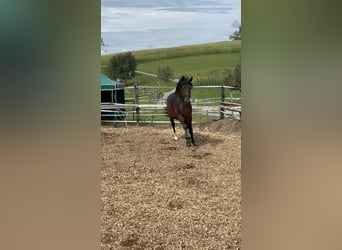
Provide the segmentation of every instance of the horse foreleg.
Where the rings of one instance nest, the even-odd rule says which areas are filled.
[[[189,130],[191,138],[192,145],[195,146],[195,144],[193,134],[193,129],[191,124],[190,123]]]
[[[192,137],[191,133],[192,135],[192,130],[191,126],[189,126],[185,120],[182,120],[180,121],[182,125],[185,132],[186,144],[189,148],[191,145],[190,138],[192,142],[193,139]],[[190,129],[191,127],[191,131]]]
[[[174,119],[170,118],[170,121],[173,129],[174,135],[174,140],[178,140],[178,138],[176,134],[175,127],[175,123]]]

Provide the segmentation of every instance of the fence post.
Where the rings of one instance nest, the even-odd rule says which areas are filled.
[[[223,103],[225,99],[225,91],[223,83],[221,86],[221,100],[220,107],[221,105],[220,110],[220,119],[224,119],[224,112],[223,114],[224,110]]]
[[[139,111],[139,106],[138,108],[139,102],[139,100],[138,87],[136,82],[134,85],[134,96],[136,108],[135,107],[136,115],[136,119],[138,125],[140,120]]]

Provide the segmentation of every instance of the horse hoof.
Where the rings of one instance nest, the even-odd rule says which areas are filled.
[[[191,145],[191,142],[186,142],[186,146],[189,147],[191,147],[192,143]]]
[[[177,135],[176,137],[175,135],[174,140],[177,141],[178,139]]]

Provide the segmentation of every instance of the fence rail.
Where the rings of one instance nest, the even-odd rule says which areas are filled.
[[[101,120],[104,122],[113,122],[115,127],[119,123],[134,123],[138,124],[143,123],[170,123],[166,115],[166,105],[165,100],[161,100],[161,98],[152,99],[158,103],[140,103],[142,100],[146,102],[146,90],[153,89],[147,93],[148,96],[155,91],[159,94],[160,89],[165,87],[138,86],[137,84],[131,87],[126,87],[125,89],[133,90],[134,93],[134,97],[125,99],[126,104],[116,103],[101,103]],[[208,98],[200,99],[192,98],[193,118],[194,123],[198,122],[198,117],[209,116],[207,117],[223,119],[227,117],[240,120],[241,118],[241,98],[234,98],[231,91],[242,91],[238,88],[223,85],[219,86],[194,86],[194,88],[221,88],[221,95],[216,98]],[[230,90],[230,96],[226,97],[225,92],[226,88]]]

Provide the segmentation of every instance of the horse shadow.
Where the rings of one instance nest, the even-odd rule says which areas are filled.
[[[209,144],[214,147],[219,144],[223,143],[224,140],[222,139],[214,138],[207,134],[206,135],[199,133],[194,133],[195,141],[197,149],[198,148],[205,145]]]
[[[223,143],[224,140],[222,139],[214,138],[209,135],[205,135],[200,133],[194,133],[195,145],[197,145],[193,147],[198,148],[199,148],[202,146],[209,144],[213,147],[214,147],[222,143]],[[166,148],[176,150],[179,148],[175,145],[171,145],[174,143],[174,140],[163,138],[165,139],[160,140],[160,143],[169,146]],[[183,143],[184,143],[184,146],[186,146],[186,141],[184,133],[183,135],[179,136],[178,140]]]

